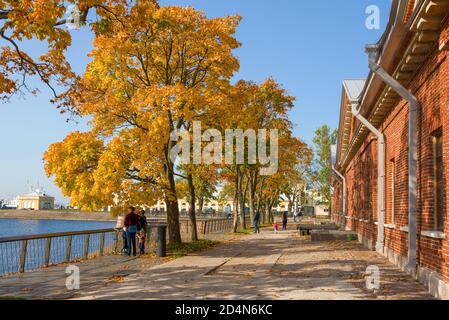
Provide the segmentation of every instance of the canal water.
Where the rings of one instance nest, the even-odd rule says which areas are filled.
[[[22,236],[67,232],[100,230],[101,229],[111,229],[115,227],[116,222],[78,221],[54,220],[32,220],[10,219],[0,219],[0,238]],[[93,234],[88,236],[84,235],[75,235],[70,238],[66,236],[53,238],[51,243],[49,260],[50,264],[55,264],[63,262],[67,259],[67,254],[70,254],[70,259],[74,261],[83,257],[86,252],[86,237],[88,241],[88,257],[95,257],[98,253],[100,249],[100,234]],[[13,241],[0,243],[0,276],[11,273],[15,273],[19,271],[21,254],[24,243],[23,241]],[[30,271],[42,267],[45,262],[45,253],[46,239],[37,239],[26,242],[25,271]],[[118,235],[114,232],[109,232],[104,235],[104,253],[112,253]],[[69,252],[67,248],[67,241],[71,243]]]
[[[52,233],[81,231],[113,228],[116,224],[115,222],[101,221],[78,221],[56,220],[33,220],[11,219],[0,219],[0,238],[4,237],[23,236]]]

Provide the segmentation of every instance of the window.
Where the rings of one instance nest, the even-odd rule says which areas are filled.
[[[389,220],[393,225],[395,222],[395,186],[396,180],[395,182],[396,170],[396,164],[394,159],[393,159],[391,160],[390,161],[390,197],[391,203],[390,216],[390,220]]]
[[[434,196],[435,209],[434,213],[435,223],[436,230],[440,231],[444,229],[444,177],[443,150],[442,131],[440,128],[433,136],[433,167],[435,195]]]

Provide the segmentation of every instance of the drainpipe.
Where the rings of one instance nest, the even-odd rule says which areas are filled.
[[[342,181],[342,190],[343,188],[342,197],[342,210],[340,214],[340,219],[339,223],[342,228],[344,229],[346,225],[345,223],[346,209],[346,179],[340,172],[336,170],[334,166],[332,166],[332,170],[339,176]]]
[[[376,59],[379,47],[376,45],[371,45],[366,47],[366,51],[369,56],[369,68],[397,93],[399,95],[409,103],[409,130],[408,134],[409,152],[408,158],[409,174],[409,192],[408,196],[409,200],[409,222],[408,245],[408,258],[406,268],[410,273],[415,274],[417,265],[416,256],[417,228],[417,116],[419,103],[416,97],[391,76],[381,67],[376,63]]]
[[[384,189],[385,171],[385,142],[384,135],[376,128],[364,117],[360,113],[360,104],[359,100],[350,100],[352,114],[366,127],[377,137],[378,141],[378,207],[378,230],[376,247],[376,251],[383,254],[384,244],[384,214],[385,210],[384,201],[385,187]]]

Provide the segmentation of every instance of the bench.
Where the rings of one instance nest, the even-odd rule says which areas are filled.
[[[337,230],[339,229],[337,225],[335,224],[298,224],[297,226],[297,230],[300,234],[302,236],[310,235],[312,230]]]

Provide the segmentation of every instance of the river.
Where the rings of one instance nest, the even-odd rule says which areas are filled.
[[[33,220],[11,219],[0,219],[0,238],[4,237],[21,236],[33,235],[50,233],[65,232],[80,231],[112,228],[115,226],[115,222],[101,221],[80,221],[58,220]]]
[[[55,233],[81,231],[87,231],[114,228],[116,222],[100,221],[80,221],[58,220],[33,220],[11,219],[0,219],[0,238]],[[26,242],[20,241],[0,242],[0,276],[6,274],[18,272],[22,249],[25,248],[25,271],[30,271],[43,266],[45,261],[46,239],[34,239]],[[100,244],[100,234],[93,234],[88,236],[84,235],[75,235],[71,237],[64,236],[52,238],[50,249],[49,264],[56,264],[67,260],[67,254],[69,254],[71,260],[81,259],[86,253],[86,240],[88,240],[88,256],[91,257],[98,255]],[[115,242],[117,236],[115,232],[108,232],[104,234],[104,252],[112,252]],[[70,240],[70,251],[67,251],[67,241]]]

